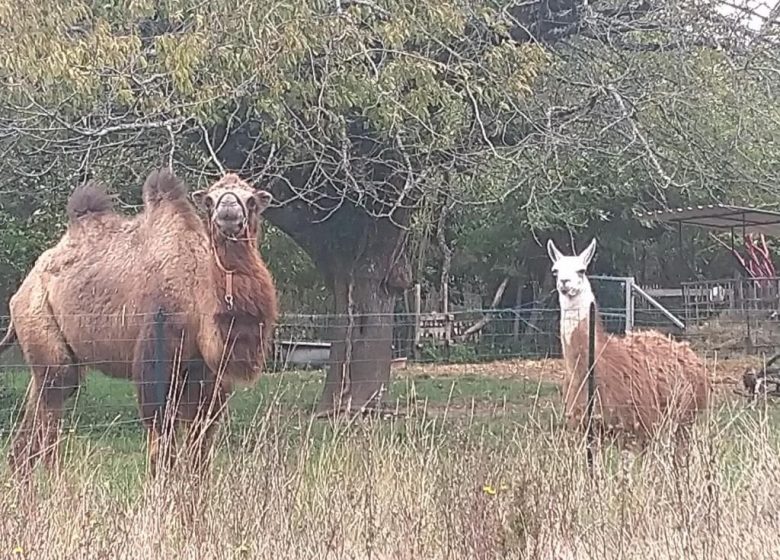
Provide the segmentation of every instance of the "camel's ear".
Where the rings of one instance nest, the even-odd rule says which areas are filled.
[[[191,198],[197,207],[201,208],[205,208],[205,204],[204,204],[206,196],[206,190],[199,190],[191,193]]]
[[[584,264],[586,268],[590,263],[595,253],[596,245],[596,240],[594,237],[590,243],[583,252],[579,255]]]
[[[259,214],[263,212],[271,203],[273,199],[272,193],[264,190],[256,190],[253,196],[256,203],[256,207]]]
[[[552,239],[548,239],[547,246],[548,255],[552,262],[555,263],[564,256],[557,248],[554,243]]]

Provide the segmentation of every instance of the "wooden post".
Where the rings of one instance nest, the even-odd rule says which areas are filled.
[[[514,312],[513,323],[512,338],[513,342],[518,343],[520,336],[520,310],[522,302],[522,295],[523,283],[520,276],[518,276],[514,304]]]
[[[596,336],[595,333],[596,313],[595,302],[591,302],[589,312],[589,337],[588,360],[588,377],[587,390],[588,394],[587,409],[587,441],[586,458],[589,471],[593,475],[593,447],[595,436],[593,422],[593,411],[595,396],[596,385],[595,380],[596,373],[595,368],[595,354],[596,350],[595,343]]]
[[[413,355],[415,359],[419,357],[419,348],[421,325],[421,309],[422,305],[421,296],[421,284],[417,283],[415,286],[414,313],[413,344]]]
[[[450,352],[452,344],[452,319],[449,313],[449,285],[448,281],[442,282],[442,309],[444,322],[445,352],[445,357],[447,363],[450,359]]]
[[[626,279],[625,288],[625,304],[626,314],[625,333],[627,334],[633,331],[635,310],[634,303],[635,303],[634,296],[634,290],[633,288],[634,280],[633,276]]]
[[[401,334],[402,339],[399,343],[399,351],[403,348],[404,354],[409,358],[413,357],[414,349],[413,350],[414,324],[411,320],[412,314],[409,296],[409,290],[407,289],[403,291],[403,305],[402,336]]]
[[[445,319],[445,337],[447,345],[449,346],[451,339],[451,324],[449,320],[449,286],[448,281],[442,283],[442,294],[441,309]]]

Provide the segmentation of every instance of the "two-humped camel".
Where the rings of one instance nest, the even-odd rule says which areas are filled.
[[[136,386],[141,417],[149,433],[149,456],[152,472],[158,471],[162,436],[173,434],[176,423],[189,427],[187,444],[192,446],[196,463],[202,467],[212,443],[213,432],[233,383],[252,383],[259,377],[278,315],[274,283],[256,248],[259,216],[272,200],[268,192],[253,188],[234,174],[228,174],[207,189],[193,193],[191,198],[206,211],[205,222],[198,214],[182,182],[167,170],[151,172],[143,187],[144,211],[131,219],[113,212],[112,202],[102,186],[92,181],[75,189],[67,204],[68,228],[57,244],[43,253],[10,301],[11,325],[0,345],[0,353],[17,340],[32,373],[25,414],[9,451],[12,469],[27,476],[40,458],[50,467],[56,463],[62,412],[66,400],[75,393],[88,366],[112,377],[132,379]]]
[[[594,423],[604,435],[612,436],[624,443],[633,440],[642,450],[666,423],[678,437],[684,437],[698,413],[708,407],[710,387],[705,365],[687,342],[679,342],[655,330],[634,331],[620,337],[605,333],[598,312],[596,318],[595,370],[596,396],[594,407]],[[547,245],[560,302],[560,334],[567,375],[563,387],[567,422],[570,428],[583,429],[586,419],[590,305],[596,301],[586,272],[595,252],[596,244],[595,238],[581,254],[565,257],[550,239]]]

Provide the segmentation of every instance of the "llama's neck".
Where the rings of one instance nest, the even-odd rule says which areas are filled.
[[[572,337],[575,331],[580,327],[584,327],[586,333],[589,322],[590,307],[592,303],[595,303],[595,297],[589,284],[586,284],[577,296],[572,297],[559,293],[559,300],[561,316],[560,325],[560,331],[561,341],[565,355],[569,354],[568,350],[572,343]]]

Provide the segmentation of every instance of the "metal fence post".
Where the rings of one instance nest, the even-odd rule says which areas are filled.
[[[596,311],[595,302],[591,302],[589,312],[589,332],[588,361],[588,380],[587,387],[588,391],[587,412],[587,442],[586,457],[589,470],[592,476],[593,470],[593,446],[595,438],[593,422],[593,411],[596,385],[595,381],[595,356],[596,350],[595,346],[596,332]]]
[[[165,323],[165,313],[161,307],[154,317],[155,345],[154,361],[155,383],[155,390],[157,403],[158,417],[161,429],[164,421],[165,411],[166,390],[165,375],[165,365],[167,361],[165,354],[164,327]]]
[[[635,299],[633,286],[635,281],[633,277],[627,277],[625,284],[625,303],[626,313],[625,332],[629,333],[633,331],[635,316]]]

